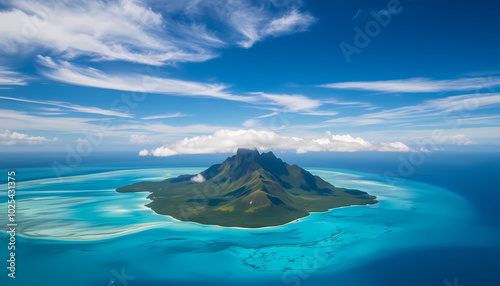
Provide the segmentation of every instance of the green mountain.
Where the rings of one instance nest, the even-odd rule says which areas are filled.
[[[116,192],[151,192],[148,198],[152,201],[147,206],[157,213],[163,215],[169,215],[181,221],[190,221],[206,224],[233,227],[241,227],[254,228],[281,225],[302,217],[308,216],[310,212],[323,212],[333,208],[354,205],[365,205],[377,203],[375,197],[361,191],[336,187],[296,165],[289,165],[276,157],[272,152],[259,154],[258,150],[238,149],[237,154],[228,158],[220,164],[213,165],[198,175],[184,175],[159,182],[145,181],[117,188]]]

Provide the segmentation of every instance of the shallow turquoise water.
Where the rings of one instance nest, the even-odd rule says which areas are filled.
[[[500,235],[498,230],[478,224],[475,211],[465,199],[449,191],[425,184],[406,180],[387,181],[383,176],[343,170],[306,168],[311,172],[338,186],[359,189],[377,196],[381,203],[370,206],[357,206],[334,209],[324,213],[316,213],[283,226],[255,229],[224,228],[177,221],[169,217],[157,215],[145,206],[147,194],[120,194],[113,191],[116,187],[144,180],[160,180],[184,174],[196,174],[205,168],[155,168],[105,172],[68,177],[25,180],[19,184],[17,217],[19,226],[18,249],[18,276],[13,284],[4,274],[0,279],[14,285],[146,285],[205,284],[207,280],[215,285],[226,284],[267,284],[298,285],[323,276],[344,272],[382,257],[387,257],[407,249],[447,246],[498,246]],[[6,216],[0,216],[0,224],[6,225]],[[0,237],[4,242],[7,236],[3,231]],[[1,249],[1,254],[6,257],[5,249]],[[0,209],[5,209],[5,204],[0,204]],[[6,186],[1,187],[4,195]]]

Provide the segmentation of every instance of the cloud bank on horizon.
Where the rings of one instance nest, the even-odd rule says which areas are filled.
[[[453,3],[457,11],[468,11],[471,21],[465,22],[426,3],[412,3],[412,13],[407,13],[406,4],[397,16],[399,24],[390,24],[375,35],[346,62],[339,44],[359,40],[356,32],[370,23],[373,14],[387,8],[372,1],[315,3],[307,0],[177,0],[167,1],[145,0],[73,1],[5,0],[0,8],[0,151],[33,150],[44,144],[44,150],[57,151],[93,142],[87,139],[98,134],[104,139],[92,150],[124,150],[156,155],[232,152],[239,147],[256,147],[262,150],[281,149],[302,153],[318,151],[341,152],[367,151],[390,152],[425,150],[419,142],[431,140],[439,149],[459,146],[463,150],[498,147],[500,136],[500,31],[487,23],[497,20],[488,8],[466,3]],[[443,23],[462,28],[440,33]]]
[[[44,143],[45,142],[55,142],[59,140],[55,137],[52,139],[46,138],[42,136],[29,136],[29,135],[16,132],[13,132],[7,129],[4,133],[0,133],[0,145],[40,145]]]
[[[150,150],[145,149],[139,152],[139,155],[144,156],[150,155],[161,157],[184,154],[234,153],[239,148],[255,148],[261,151],[272,150],[293,150],[297,153],[318,152],[322,151],[339,152],[372,151],[399,152],[409,152],[415,150],[400,142],[376,143],[372,143],[358,137],[354,138],[349,135],[335,135],[328,131],[324,136],[315,138],[305,138],[282,136],[271,131],[250,129],[230,130],[219,130],[210,135],[198,136],[177,141],[171,144]]]

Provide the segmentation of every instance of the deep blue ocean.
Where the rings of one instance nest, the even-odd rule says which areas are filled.
[[[314,214],[282,226],[258,229],[225,228],[178,221],[166,216],[157,215],[145,207],[147,194],[120,194],[113,191],[117,187],[144,180],[160,180],[183,174],[195,174],[225,159],[229,154],[177,156],[160,158],[138,156],[134,153],[95,153],[75,159],[64,153],[0,153],[0,225],[1,285],[315,285],[443,285],[447,286],[500,285],[500,153],[484,152],[434,152],[418,158],[416,154],[367,152],[347,153],[274,153],[288,163],[299,165],[337,186],[360,189],[377,196],[380,202],[376,205],[347,207]],[[17,195],[16,279],[7,277],[8,236],[5,231],[7,222],[7,173],[10,169],[16,171]]]

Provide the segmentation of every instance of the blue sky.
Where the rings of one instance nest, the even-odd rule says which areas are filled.
[[[233,152],[236,147],[256,147],[262,150],[286,149],[301,153],[319,151],[428,151],[452,149],[475,150],[488,147],[496,150],[500,131],[500,36],[496,12],[499,5],[493,1],[440,3],[433,1],[285,1],[237,1],[225,0],[203,1],[53,1],[22,1],[0,1],[0,151],[60,150],[89,147],[93,150],[128,150],[147,155],[164,156],[195,153]]]

